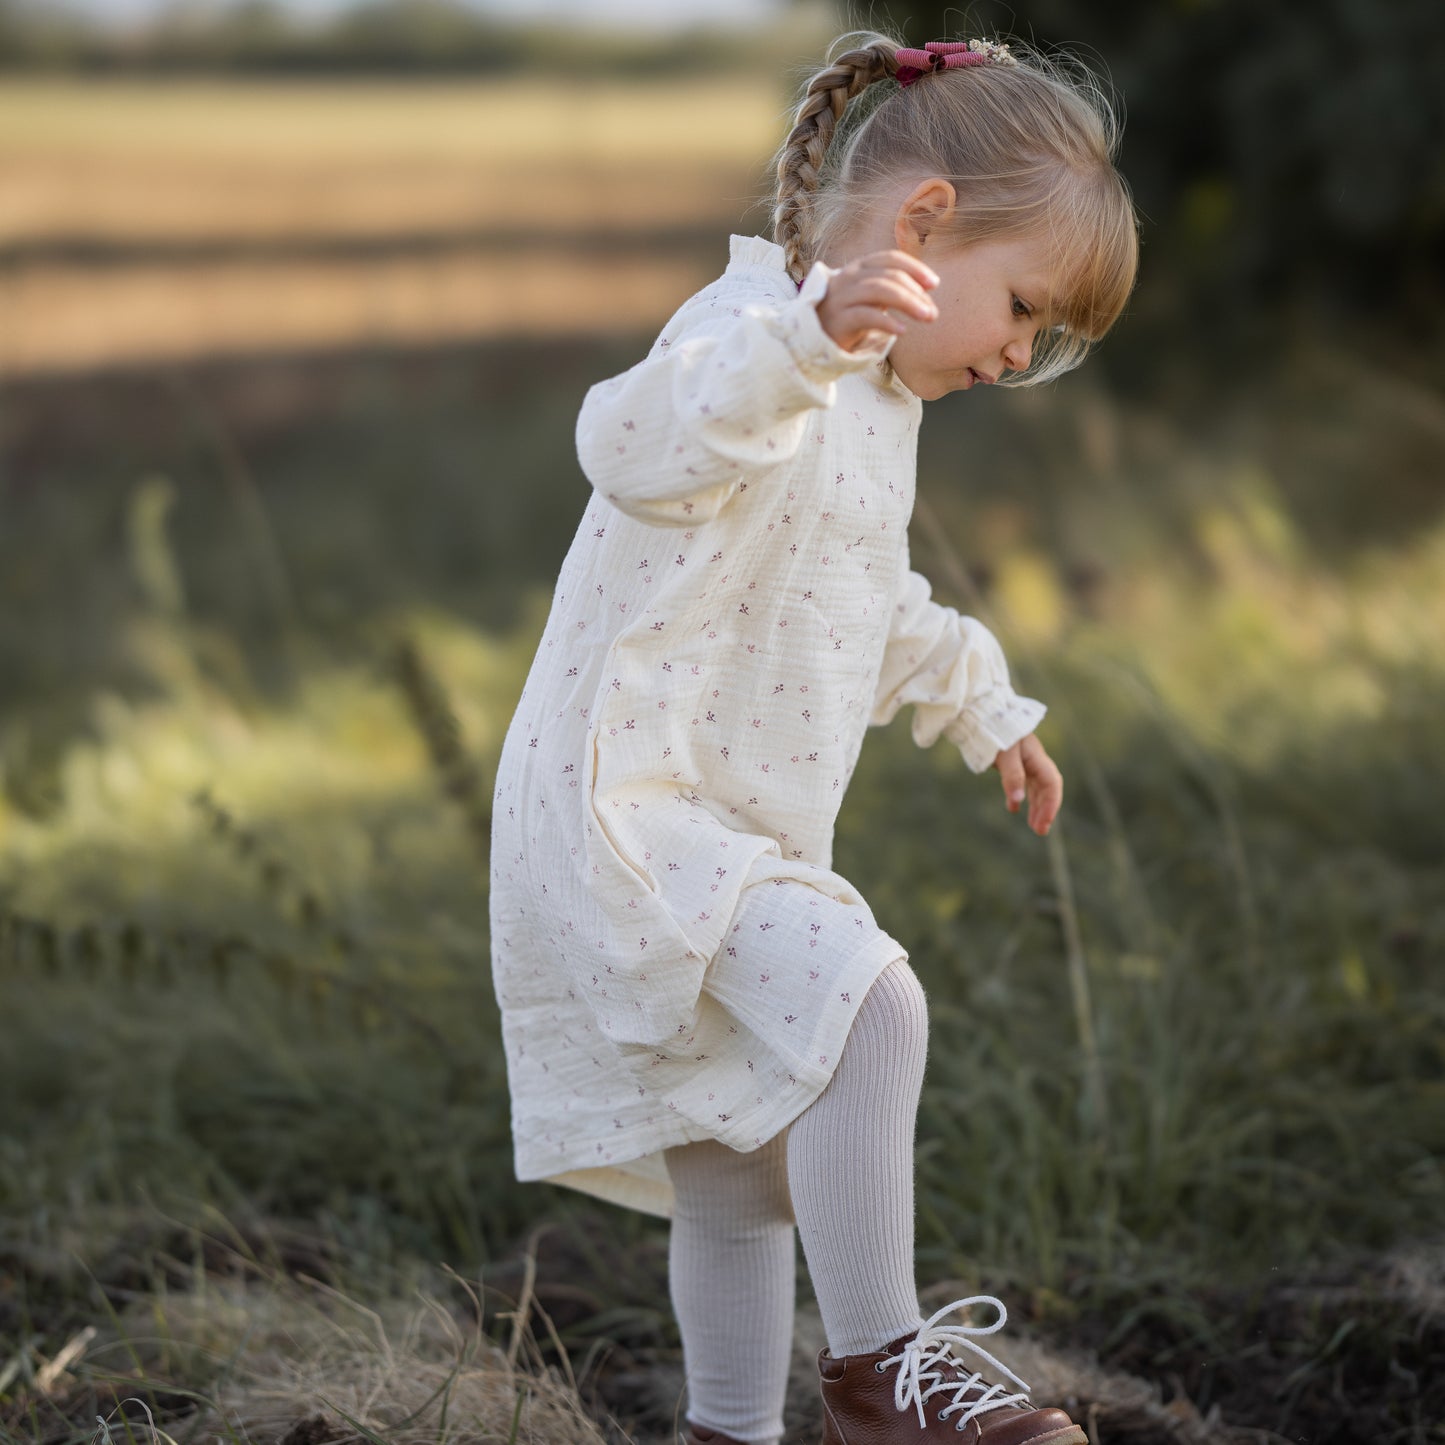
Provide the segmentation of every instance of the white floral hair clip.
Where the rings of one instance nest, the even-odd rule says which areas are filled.
[[[1008,44],[981,39],[973,39],[968,42],[969,51],[984,57],[986,63],[1015,66],[1020,62],[1012,54]]]

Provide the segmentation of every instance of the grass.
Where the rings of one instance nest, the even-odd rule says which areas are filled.
[[[205,1371],[233,1360],[243,1318],[272,1340],[268,1300],[217,1291],[197,1301],[107,1268],[107,1221],[126,1215],[296,1219],[332,1241],[354,1298],[385,1306],[414,1260],[452,1260],[470,1278],[499,1279],[536,1215],[538,1193],[510,1183],[505,1086],[487,973],[483,881],[473,819],[540,616],[534,612],[505,640],[432,610],[390,619],[409,652],[378,646],[367,668],[301,652],[299,681],[276,701],[255,687],[228,694],[189,659],[200,629],[184,614],[156,615],[167,592],[152,581],[143,607],[152,696],[97,698],[91,738],[67,746],[54,803],[38,813],[9,804],[3,818],[6,930],[0,955],[12,1004],[3,1093],[17,1104],[0,1167],[8,1259],[20,1267],[20,1356],[39,1367],[127,1288],[135,1307],[75,1369],[72,1391],[119,1384],[115,1350],[151,1319],[125,1384],[169,1423],[198,1399],[269,1441],[318,1413],[400,1441],[402,1418],[449,1377],[457,1361],[359,1349],[342,1324],[333,1349],[290,1343],[286,1370],[246,1341],[249,1392]],[[1380,778],[1427,753],[1441,682],[1428,668],[1381,676],[1387,708],[1361,733],[1350,708],[1300,724],[1289,778],[1209,744],[1210,719],[1176,713],[1148,669],[1194,668],[1209,609],[1178,602],[1198,630],[1161,654],[1144,646],[1156,619],[1069,630],[1069,648],[1036,646],[1020,681],[1056,701],[1049,740],[1072,781],[1067,817],[1050,845],[1038,844],[955,759],[916,751],[900,728],[872,739],[843,817],[837,857],[911,952],[932,996],[934,1042],[920,1130],[921,1277],[998,1288],[1042,1328],[1073,1336],[1105,1316],[1099,1348],[1117,1354],[1164,1330],[1170,1359],[1194,1339],[1223,1359],[1255,1282],[1275,1269],[1291,1282],[1434,1235],[1442,1199],[1442,1007],[1423,964],[1443,942],[1435,864],[1360,807]],[[13,1439],[49,1440],[75,1396],[44,1397],[18,1375],[9,1388]],[[1103,1094],[1089,1097],[1090,1062],[1066,982],[1068,910],[1086,969]],[[1271,637],[1271,692],[1308,668],[1283,617]],[[1408,557],[1375,595],[1355,581],[1360,606],[1415,608]],[[1317,1355],[1286,1361],[1304,1399],[1332,1344],[1294,1322]],[[600,1265],[593,1317],[618,1319],[619,1266]],[[1354,1311],[1360,1343],[1390,1338],[1368,1291]],[[615,1216],[608,1249],[649,1231],[636,1217]],[[1224,1284],[1236,1290],[1213,1320],[1191,1313]],[[87,1268],[53,1275],[37,1265],[60,1249]],[[475,1389],[515,1405],[524,1397],[503,1378]],[[567,1329],[567,1352],[586,1353],[585,1316]],[[1242,691],[1215,706],[1247,711]],[[419,1427],[448,1439],[434,1412]],[[421,1394],[394,1389],[398,1368]]]
[[[506,343],[159,368],[7,387],[0,499],[0,1101],[0,1445],[57,1445],[151,1429],[130,1394],[179,1445],[215,1435],[309,1445],[341,1439],[581,1439],[566,1361],[609,1441],[662,1439],[676,1403],[676,1353],[656,1224],[511,1179],[506,1089],[486,940],[486,809],[497,755],[583,495],[570,433],[584,387],[636,359],[636,338],[546,340],[537,328]],[[913,555],[940,594],[997,627],[1021,689],[1050,703],[1041,735],[1068,779],[1063,821],[1045,844],[1004,811],[996,779],[912,746],[903,725],[871,738],[841,819],[835,859],[910,953],[930,994],[934,1039],[919,1132],[921,1281],[999,1290],[1041,1336],[1091,1351],[1196,1432],[1102,1413],[1107,1439],[1438,1441],[1445,1135],[1445,1013],[1434,967],[1445,953],[1437,732],[1445,696],[1445,532],[1433,486],[1443,417],[1422,352],[1386,388],[1303,346],[1287,366],[1223,391],[1201,373],[1140,387],[1128,352],[1040,394],[987,395],[929,412]],[[13,86],[0,99],[0,165],[38,176],[49,153],[104,165],[257,167],[278,237],[304,224],[304,198],[277,147],[322,101],[320,89],[195,91],[119,91],[108,137],[56,88]],[[489,173],[501,124],[544,138],[554,119],[541,92],[353,89],[316,122],[312,155],[360,186],[350,241],[383,221],[407,185],[384,174],[428,146],[447,182],[413,218],[420,232],[497,222],[456,199],[457,176]],[[693,84],[681,132],[677,91],[640,90],[626,114],[597,109],[597,170],[651,156],[665,177],[694,126],[716,136],[718,165],[766,153],[748,127],[717,128]],[[237,211],[218,185],[185,224],[225,235]],[[135,196],[110,214],[111,237],[146,238]],[[60,216],[36,189],[30,244]],[[182,103],[214,105],[205,146]],[[560,236],[579,213],[537,217]]]
[[[1443,687],[1423,621],[1439,606],[1440,534],[1333,581],[1280,556],[1287,519],[1248,492],[1199,519],[1226,585],[1183,586],[1168,560],[1132,571],[1101,619],[1080,618],[1041,555],[1005,554],[989,597],[973,599],[1004,632],[1022,684],[1054,703],[1044,734],[1072,783],[1058,842],[1045,848],[1001,810],[993,777],[971,781],[953,758],[917,753],[902,730],[872,740],[842,820],[838,858],[911,952],[935,997],[936,1054],[924,1124],[927,1240],[940,1267],[987,1259],[1059,1288],[1079,1264],[1107,1273],[1141,1253],[1199,1270],[1307,1257],[1331,1238],[1370,1248],[1427,1225],[1439,1206],[1439,1003],[1419,965],[1442,946],[1428,754]],[[346,1165],[343,1141],[361,1118],[399,1120],[384,1173],[397,1210],[429,1238],[476,1249],[504,1195],[506,1111],[486,966],[484,874],[478,856],[488,779],[545,601],[499,636],[435,608],[384,608],[352,633],[350,662],[301,630],[286,648],[193,618],[182,601],[196,565],[174,551],[153,491],[140,484],[131,497],[130,683],[93,694],[87,732],[64,747],[49,787],[28,784],[12,723],[1,835],[6,911],[24,921],[9,950],[26,1040],[6,1067],[37,1072],[21,1096],[58,1101],[103,1099],[171,1179],[228,1176],[236,1197],[260,1187],[279,1205],[315,1205],[303,1160],[325,1158],[332,1181],[368,1181],[374,1150]],[[51,1131],[19,1137],[33,1178],[120,1179],[117,1143]],[[1088,1058],[1069,990],[1065,924],[1086,967],[1104,1093],[1086,1109]],[[996,1171],[960,1217],[953,1168],[958,1159],[999,1160]],[[350,1032],[371,1008],[388,1016],[385,1071]],[[453,1100],[442,1134],[426,1144],[424,1088]],[[941,579],[970,577],[942,535],[926,565]],[[279,693],[249,674],[254,652],[282,667]],[[1047,627],[1028,614],[1029,584],[1053,599]],[[10,1176],[9,1200],[25,1200],[24,1169]]]
[[[506,1312],[493,1291],[446,1268],[375,1274],[365,1286],[337,1287],[348,1273],[333,1253],[311,1259],[313,1273],[263,1247],[280,1237],[251,1234],[216,1216],[188,1227],[173,1219],[165,1239],[154,1233],[162,1218],[153,1211],[145,1222],[153,1236],[133,1258],[146,1272],[141,1289],[91,1280],[104,1319],[77,1332],[50,1360],[26,1339],[6,1370],[7,1386],[19,1380],[31,1406],[27,1422],[8,1409],[3,1438],[146,1439],[181,1445],[197,1440],[325,1443],[353,1439],[384,1445],[489,1441],[514,1445],[565,1439],[603,1445],[602,1430],[582,1411],[570,1362],[556,1368],[545,1361],[528,1324],[536,1303],[526,1287]],[[386,1278],[392,1293],[376,1298],[377,1279]],[[58,1438],[57,1425],[70,1420],[72,1431]],[[80,1430],[82,1419],[98,1423],[97,1430]]]

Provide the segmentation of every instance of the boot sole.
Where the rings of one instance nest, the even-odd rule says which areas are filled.
[[[1088,1436],[1082,1427],[1075,1424],[1068,1427],[1042,1435],[1034,1437],[1027,1441],[1025,1445],[1089,1445]]]
[[[1087,1433],[1081,1427],[1075,1424],[1067,1428],[1032,1438],[1027,1445],[1089,1445]]]

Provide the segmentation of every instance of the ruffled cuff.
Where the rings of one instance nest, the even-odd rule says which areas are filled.
[[[969,769],[975,773],[982,773],[991,766],[999,752],[1010,747],[1033,732],[1048,710],[1044,704],[1016,693],[1007,684],[992,688],[971,700],[945,728],[944,735],[958,747]]]
[[[851,351],[842,348],[823,328],[817,314],[817,305],[824,297],[835,270],[818,260],[807,274],[795,302],[783,308],[779,316],[780,335],[799,368],[813,380],[828,381],[848,373],[863,371],[886,359],[896,337],[890,333],[880,342]]]

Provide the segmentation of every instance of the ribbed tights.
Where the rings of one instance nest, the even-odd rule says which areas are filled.
[[[775,1445],[782,1432],[782,1410],[791,1353],[795,1280],[793,1225],[797,1226],[832,1354],[867,1353],[921,1326],[914,1273],[913,1141],[927,1046],[927,1009],[922,987],[901,958],[882,971],[860,1005],[830,1084],[791,1126],[754,1152],[743,1154],[711,1140],[668,1149],[665,1158],[677,1194],[670,1241],[670,1288],[682,1335],[689,1396],[687,1419],[754,1445]]]

